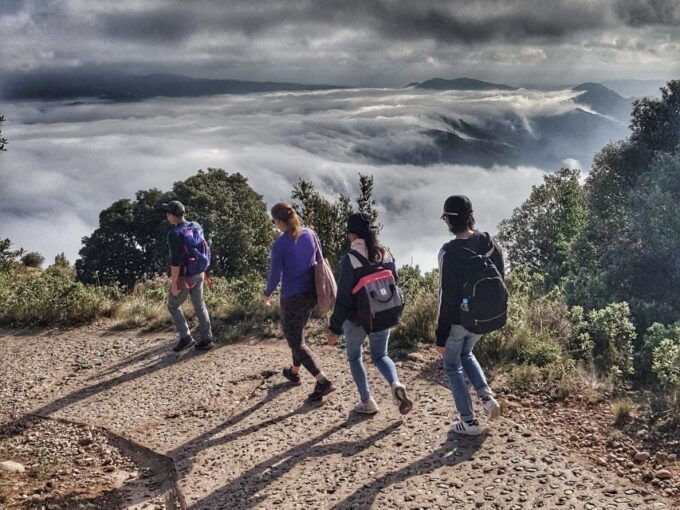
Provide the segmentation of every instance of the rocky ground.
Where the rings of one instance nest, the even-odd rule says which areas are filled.
[[[303,403],[314,382],[308,376],[301,387],[290,387],[277,371],[289,361],[286,343],[277,340],[249,341],[223,346],[204,354],[171,355],[167,352],[173,341],[170,333],[150,335],[113,331],[106,323],[69,331],[0,331],[0,419],[4,431],[0,441],[0,459],[40,465],[38,449],[16,450],[30,432],[15,430],[17,418],[29,413],[68,419],[98,427],[103,427],[174,459],[184,500],[178,503],[191,509],[302,508],[482,508],[493,509],[548,508],[675,508],[678,500],[671,497],[678,481],[677,464],[670,459],[656,465],[656,452],[637,464],[629,444],[611,445],[601,455],[560,437],[568,425],[578,438],[589,425],[572,417],[549,424],[559,413],[539,401],[511,401],[509,417],[495,421],[479,439],[462,438],[448,432],[454,416],[451,397],[432,358],[415,355],[399,364],[400,374],[417,402],[413,414],[401,419],[379,374],[369,363],[369,379],[382,412],[366,419],[351,414],[356,392],[342,351],[329,347],[314,347],[323,368],[339,388],[321,406]],[[74,498],[78,504],[93,504],[103,508],[165,508],[169,500],[161,500],[165,479],[144,488],[133,502],[126,498],[138,477],[101,488],[109,500],[96,500],[97,483],[107,477],[98,446],[83,445],[73,431],[73,465],[91,456],[91,462],[68,473],[74,486],[84,486],[89,492]],[[666,469],[671,478],[652,478],[648,484],[627,476],[637,467],[646,474]],[[139,460],[120,457],[115,466],[132,474]],[[0,472],[1,487],[25,477],[26,473]],[[616,468],[635,463],[619,476]],[[103,444],[94,432],[92,445]],[[626,461],[611,460],[609,453]],[[40,427],[65,426],[41,423]]]

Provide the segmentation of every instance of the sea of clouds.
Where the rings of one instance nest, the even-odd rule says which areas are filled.
[[[298,178],[310,179],[329,199],[343,193],[355,194],[359,173],[373,174],[384,243],[391,247],[400,263],[414,262],[425,268],[435,267],[437,250],[449,237],[439,217],[444,199],[451,194],[467,194],[474,204],[479,228],[490,231],[530,194],[531,185],[540,183],[547,168],[498,166],[488,167],[446,164],[412,164],[414,154],[437,150],[424,131],[453,129],[441,120],[443,116],[460,119],[473,124],[519,117],[531,132],[531,117],[559,115],[575,108],[573,91],[437,92],[408,89],[352,89],[328,91],[219,96],[181,99],[158,99],[132,103],[72,102],[25,102],[0,104],[0,112],[7,118],[2,132],[10,141],[7,152],[0,156],[0,212],[3,218],[0,237],[9,237],[16,246],[43,253],[49,260],[60,251],[75,261],[82,236],[89,235],[98,223],[98,213],[118,198],[133,197],[135,191],[153,187],[168,190],[172,183],[210,166],[244,174],[269,205],[289,198],[292,185]]]

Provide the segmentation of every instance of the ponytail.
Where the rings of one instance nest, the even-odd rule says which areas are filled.
[[[280,221],[286,225],[286,230],[292,239],[296,240],[300,237],[302,230],[302,226],[298,215],[294,208],[288,203],[276,203],[271,209],[271,215],[273,219]]]

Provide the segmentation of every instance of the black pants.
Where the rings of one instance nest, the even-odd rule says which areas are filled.
[[[312,291],[305,293],[299,294],[289,298],[281,300],[281,307],[282,327],[287,340],[288,344],[292,351],[293,365],[297,367],[302,365],[314,376],[318,375],[320,371],[314,359],[311,351],[305,341],[305,327],[317,302],[316,293]]]

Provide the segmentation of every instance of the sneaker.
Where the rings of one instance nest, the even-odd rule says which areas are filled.
[[[288,368],[284,368],[282,371],[283,376],[293,385],[298,387],[301,383],[299,374],[293,373],[292,369],[289,366]]]
[[[484,410],[490,421],[494,420],[500,416],[501,412],[501,407],[497,400],[491,396],[487,396],[483,398],[483,406]]]
[[[366,402],[360,401],[356,404],[354,408],[354,412],[362,414],[367,414],[371,415],[377,413],[379,409],[374,399],[371,396]]]
[[[211,349],[214,345],[214,343],[212,339],[206,339],[208,340],[203,340],[195,344],[195,349],[199,350],[203,350],[206,351]]]
[[[462,420],[459,420],[454,423],[451,428],[452,431],[458,434],[470,436],[477,436],[481,434],[482,430],[477,420],[475,419],[470,422],[466,422]]]
[[[311,402],[320,401],[325,396],[336,390],[336,388],[330,380],[325,380],[323,381],[317,381],[313,392],[307,397],[307,401]]]
[[[399,410],[402,415],[406,415],[412,410],[413,406],[413,402],[408,398],[405,387],[401,384],[393,386],[393,394],[395,398],[399,405]]]
[[[188,337],[181,338],[177,344],[172,348],[172,352],[179,353],[187,349],[193,345],[194,341],[192,337],[188,335]]]

